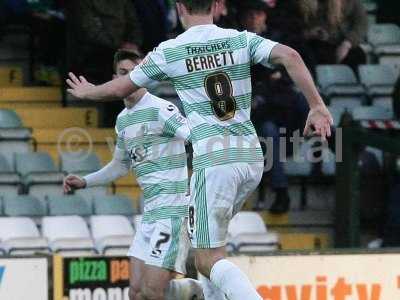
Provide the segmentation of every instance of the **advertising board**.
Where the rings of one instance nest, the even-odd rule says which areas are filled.
[[[23,300],[27,299],[34,300],[39,300],[48,299],[49,292],[48,271],[48,259],[45,257],[36,257],[34,258],[0,258],[0,299],[15,300]]]
[[[125,257],[64,257],[56,256],[54,263],[54,300],[129,300],[129,258]]]
[[[391,300],[400,299],[400,254],[352,254],[350,255],[308,255],[249,257],[233,257],[229,259],[239,266],[247,275],[265,300]]]

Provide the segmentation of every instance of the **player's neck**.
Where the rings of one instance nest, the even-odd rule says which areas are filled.
[[[202,25],[208,25],[213,24],[213,19],[212,15],[190,15],[192,16],[187,16],[186,23],[186,25],[187,29],[188,29],[195,26]]]
[[[134,107],[143,97],[147,92],[147,89],[143,88],[141,88],[127,98],[125,100],[125,104],[128,109],[130,109]]]

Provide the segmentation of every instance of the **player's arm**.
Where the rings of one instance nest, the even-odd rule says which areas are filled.
[[[125,176],[129,172],[130,166],[130,162],[126,155],[125,151],[122,150],[116,147],[114,153],[113,158],[108,164],[98,171],[87,175],[83,177],[78,176],[74,175],[68,175],[64,180],[63,187],[65,194],[72,190],[81,189],[93,186],[106,185],[114,181],[119,178]]]
[[[298,52],[291,48],[280,44],[278,44],[271,50],[269,62],[274,65],[283,65],[294,82],[304,95],[306,98],[310,107],[310,111],[304,132],[304,134],[308,134],[315,130],[315,134],[320,135],[324,140],[326,136],[331,136],[331,131],[330,127],[333,123],[332,117],[326,107],[318,91],[311,75]]]
[[[79,76],[79,78],[72,73],[69,73],[69,77],[66,81],[69,87],[66,91],[75,97],[80,99],[91,100],[101,100],[105,101],[116,100],[120,100],[130,95],[138,89],[141,88],[131,81],[129,75],[117,78],[113,80],[97,86],[88,82],[83,76]]]
[[[153,52],[149,53],[140,65],[136,66],[134,70],[128,75],[117,78],[101,85],[96,86],[90,83],[82,76],[77,77],[73,73],[69,73],[69,77],[66,81],[70,88],[66,91],[77,98],[83,99],[100,100],[106,101],[109,100],[120,100],[130,95],[141,87],[147,87],[156,82],[165,81],[169,80],[168,71],[168,66],[161,48],[156,48]]]

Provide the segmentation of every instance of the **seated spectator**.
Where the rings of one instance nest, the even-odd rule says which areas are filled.
[[[85,76],[89,82],[96,84],[104,83],[112,77],[113,72],[112,67],[113,63],[112,58],[114,53],[120,48],[139,51],[142,43],[142,35],[141,28],[136,15],[135,9],[131,0],[71,0],[66,2],[67,24],[67,61],[68,69],[76,74],[81,74]],[[107,111],[107,114],[103,113],[100,121],[102,126],[107,127],[113,127],[113,121],[121,109],[120,100],[115,102],[103,103],[102,108],[103,112]]]
[[[346,64],[356,70],[357,66],[366,62],[366,56],[360,46],[362,39],[366,35],[368,21],[365,10],[360,0],[302,0],[298,1],[305,25],[305,38],[313,59],[310,66],[313,70],[317,64]]]
[[[280,150],[285,151],[280,146],[281,128],[285,129],[284,136],[290,136],[293,131],[304,127],[308,112],[307,103],[304,97],[295,91],[293,84],[287,75],[281,69],[266,69],[262,67],[254,67],[252,71],[253,91],[254,100],[252,110],[252,119],[260,136],[264,139],[272,138],[273,143],[272,160],[272,169],[267,171],[264,175],[259,187],[259,200],[256,208],[263,208],[266,192],[266,179],[270,176],[270,182],[272,187],[276,194],[276,198],[270,209],[270,213],[284,213],[288,211],[290,203],[288,191],[288,179],[284,171],[283,163],[280,159]],[[240,23],[243,29],[254,32],[267,38],[273,38],[274,32],[270,32],[266,24],[268,16],[266,4],[260,0],[251,0],[242,4],[240,10],[242,13],[240,19]]]
[[[141,27],[138,21],[135,9],[131,0],[71,0],[66,2],[68,55],[68,69],[79,74],[85,74],[88,80],[96,84],[106,82],[112,75],[112,58],[117,49],[123,48],[136,50],[140,50],[142,39]]]
[[[268,30],[271,34],[271,38],[291,47],[299,52],[307,65],[310,65],[310,55],[304,39],[304,21],[298,4],[298,0],[264,0],[268,7]]]

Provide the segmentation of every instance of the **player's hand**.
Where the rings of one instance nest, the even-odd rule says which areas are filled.
[[[69,77],[66,81],[66,82],[70,88],[66,91],[75,97],[81,99],[86,99],[87,92],[93,87],[96,86],[93,84],[88,82],[83,76],[79,76],[79,78],[74,74],[70,71],[69,76]]]
[[[66,193],[70,192],[75,189],[82,189],[86,187],[86,181],[82,178],[78,176],[74,175],[69,175],[65,177],[63,183],[63,187],[64,193]]]
[[[311,135],[316,135],[320,136],[323,141],[325,141],[327,137],[331,137],[331,127],[333,124],[333,119],[330,113],[324,104],[322,104],[310,109],[308,116],[305,128],[303,134],[304,136]]]

